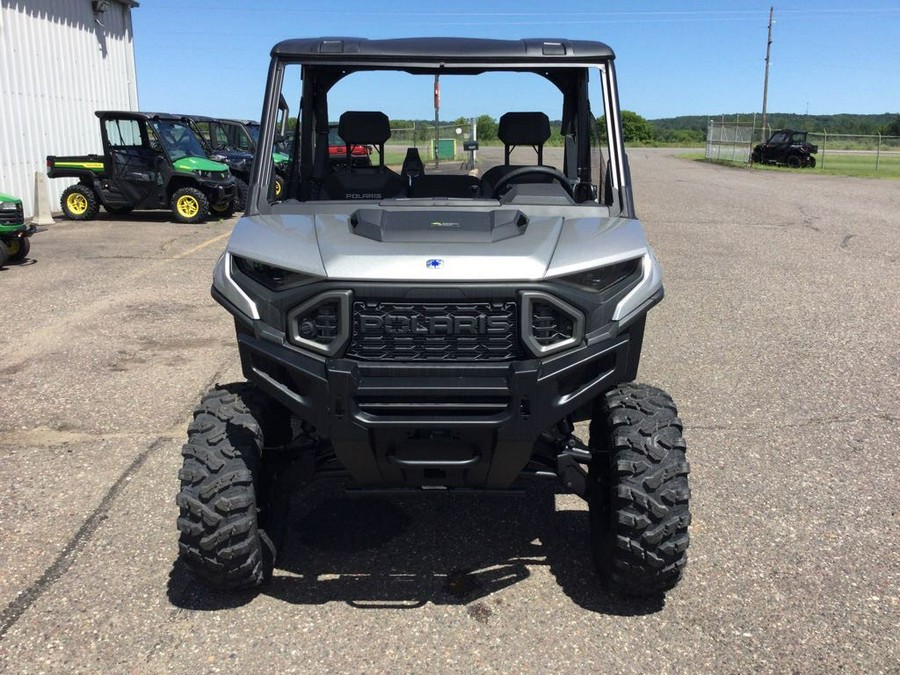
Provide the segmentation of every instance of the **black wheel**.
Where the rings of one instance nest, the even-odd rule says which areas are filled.
[[[64,217],[71,220],[82,221],[94,219],[99,212],[100,206],[99,200],[91,188],[82,184],[76,184],[65,189],[62,194],[60,202]]]
[[[793,168],[801,168],[802,164],[801,156],[795,154],[791,154],[786,159],[786,163],[788,167]]]
[[[808,159],[808,167],[811,168],[815,168],[816,166],[816,158],[812,156],[811,155]]]
[[[179,475],[182,485],[176,500],[181,513],[177,522],[180,533],[179,550],[182,559],[197,576],[215,587],[231,589],[255,587],[271,578],[279,538],[269,537],[267,519],[272,496],[267,494],[263,455],[266,431],[278,441],[285,442],[280,427],[290,423],[265,422],[267,413],[274,405],[255,387],[245,382],[215,387],[204,396],[188,428],[188,440],[182,449],[183,465]]]
[[[248,184],[243,180],[236,177],[235,180],[236,194],[234,202],[235,202],[234,206],[236,211],[244,212],[246,205],[246,201],[248,190]]]
[[[560,171],[553,167],[539,165],[516,168],[503,176],[494,187],[492,191],[492,198],[497,198],[504,192],[508,190],[511,183],[525,175],[534,174],[548,176],[558,182],[565,190],[569,196],[574,198],[573,188],[567,177]]]
[[[130,213],[133,209],[133,207],[129,205],[123,206],[112,206],[104,205],[104,209],[109,213],[115,215],[124,215]]]
[[[192,187],[183,187],[175,192],[171,200],[171,209],[175,218],[179,222],[191,224],[201,222],[207,218],[210,212],[208,199],[203,192],[196,188]]]
[[[9,255],[6,242],[1,240],[0,241],[0,268],[5,267],[9,260]]]
[[[762,159],[761,155],[759,151],[759,150],[754,149],[751,154],[750,159],[751,163],[760,163]]]
[[[22,236],[12,239],[8,241],[4,242],[8,253],[9,261],[17,263],[23,261],[28,255],[30,251],[30,238]]]
[[[629,595],[654,595],[672,589],[682,576],[686,562],[690,524],[688,475],[689,466],[686,460],[682,424],[673,401],[664,391],[644,385],[624,384],[614,388],[598,400],[590,430],[590,444],[593,456],[589,471],[588,499],[590,520],[590,537],[596,566],[613,590]]]

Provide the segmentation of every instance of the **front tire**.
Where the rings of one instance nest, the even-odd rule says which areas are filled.
[[[245,210],[248,191],[248,184],[243,180],[236,177],[235,180],[236,195],[234,201],[235,210],[242,212]]]
[[[690,525],[688,474],[682,423],[672,400],[664,391],[644,385],[624,384],[614,388],[598,400],[590,430],[590,444],[593,456],[589,471],[588,496],[591,544],[597,569],[608,581],[612,589],[627,595],[655,595],[672,589],[682,577],[686,562]]]
[[[786,159],[786,163],[788,167],[793,168],[801,168],[803,164],[800,156],[795,154],[791,154]]]
[[[81,221],[92,220],[99,214],[100,202],[93,190],[89,187],[79,183],[65,189],[62,194],[60,204],[64,217],[70,220]]]
[[[10,262],[18,263],[23,261],[28,255],[30,251],[30,239],[24,236],[22,237],[18,237],[10,241],[5,242]]]
[[[0,268],[5,267],[9,260],[9,254],[6,242],[1,240],[0,241]]]
[[[179,475],[181,486],[176,501],[181,513],[177,522],[180,533],[179,550],[181,558],[198,577],[217,588],[234,589],[256,587],[271,578],[276,554],[275,546],[262,527],[260,509],[266,500],[262,493],[262,453],[265,441],[263,419],[267,408],[265,396],[249,383],[239,383],[216,387],[207,393],[194,412],[194,418],[188,428],[188,440],[182,449],[183,465]]]
[[[210,213],[217,218],[229,218],[235,214],[235,202],[233,198],[214,206],[210,206]]]
[[[202,222],[208,217],[210,212],[208,199],[203,192],[196,188],[192,187],[185,187],[176,191],[172,197],[171,202],[171,209],[176,221],[183,223],[192,224]]]

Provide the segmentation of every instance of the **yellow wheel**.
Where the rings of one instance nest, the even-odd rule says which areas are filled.
[[[94,218],[98,214],[100,206],[98,199],[92,189],[85,185],[81,184],[78,184],[68,187],[63,193],[61,199],[61,207],[65,217],[72,220],[88,220]]]
[[[274,194],[276,199],[280,199],[283,191],[283,182],[281,178],[277,177],[276,176],[274,186]]]
[[[72,193],[67,200],[67,204],[71,212],[76,215],[83,215],[87,210],[87,201],[82,194]]]
[[[209,202],[205,194],[197,188],[191,187],[185,187],[176,191],[172,197],[171,206],[174,217],[177,221],[185,223],[196,223],[205,220],[208,216],[210,212]]]
[[[193,195],[184,195],[177,200],[176,205],[179,214],[186,219],[190,219],[196,216],[199,210],[199,202]]]

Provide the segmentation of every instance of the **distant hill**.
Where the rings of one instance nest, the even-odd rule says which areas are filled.
[[[819,132],[825,130],[829,133],[839,134],[874,135],[880,131],[884,133],[889,124],[900,118],[900,113],[866,114],[803,115],[787,113],[768,113],[767,118],[767,125],[773,129],[782,128],[791,128]],[[700,142],[704,140],[709,120],[722,121],[723,114],[709,116],[697,115],[648,120],[654,128],[654,139],[660,142],[695,141]],[[747,125],[754,123],[754,113],[724,114],[725,123]],[[756,125],[761,123],[761,115],[756,114]]]

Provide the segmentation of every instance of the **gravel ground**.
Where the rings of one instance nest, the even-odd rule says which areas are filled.
[[[638,210],[665,271],[667,299],[650,314],[639,380],[667,388],[681,407],[691,459],[694,521],[687,576],[663,604],[623,601],[608,594],[593,575],[586,544],[587,516],[583,502],[544,484],[510,497],[347,497],[337,485],[321,483],[298,497],[289,541],[272,584],[258,594],[219,595],[197,586],[175,561],[179,452],[191,408],[210,384],[241,378],[230,318],[209,297],[211,271],[233,220],[188,227],[168,222],[164,214],[143,220],[59,223],[34,236],[30,263],[0,270],[8,299],[0,311],[0,608],[0,671],[17,672],[492,672],[784,672],[899,672],[900,578],[897,438],[900,415],[900,273],[900,193],[896,182],[741,170],[681,160],[668,151],[636,150],[630,153]]]

